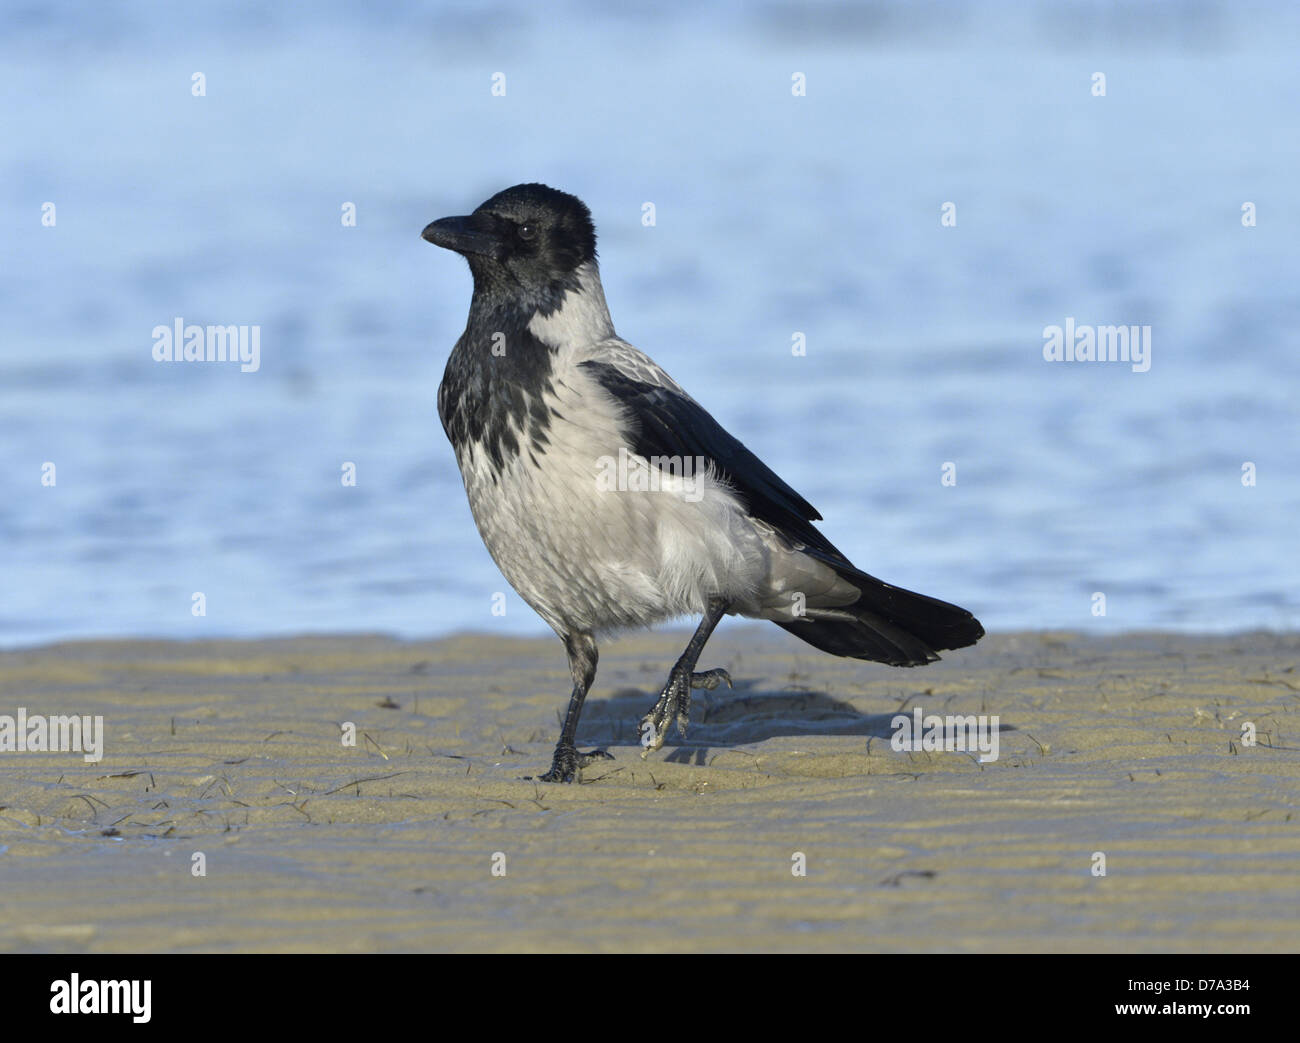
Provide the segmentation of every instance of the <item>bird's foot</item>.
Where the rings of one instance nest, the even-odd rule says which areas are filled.
[[[692,689],[713,690],[725,682],[729,688],[733,685],[727,670],[717,669],[694,673],[674,667],[654,708],[640,722],[642,755],[644,759],[650,751],[659,749],[664,743],[670,723],[676,718],[679,735],[684,737],[688,726]]]
[[[571,783],[575,781],[580,770],[598,760],[613,760],[613,756],[603,749],[580,752],[570,745],[559,744],[554,753],[552,766],[548,772],[536,777],[536,781],[556,783]],[[535,780],[530,775],[526,780]]]
[[[714,690],[724,683],[730,688],[734,686],[727,670],[719,668],[691,674],[691,689]]]

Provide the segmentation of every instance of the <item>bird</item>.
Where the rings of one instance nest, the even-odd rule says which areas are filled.
[[[500,190],[466,216],[442,217],[423,228],[422,239],[465,257],[474,283],[467,322],[448,359],[437,397],[439,418],[453,449],[473,517],[486,548],[509,584],[561,638],[574,684],[550,767],[539,780],[567,784],[608,751],[577,751],[577,725],[599,663],[597,638],[686,616],[701,620],[640,726],[642,757],[662,746],[673,721],[685,737],[693,691],[733,684],[726,669],[695,670],[706,642],[725,615],[769,620],[826,653],[905,668],[934,662],[940,652],[974,645],[985,630],[967,609],[886,583],[860,570],[813,525],[823,519],[813,506],[732,435],[656,362],[616,334],[600,279],[592,212],[578,197],[537,182]]]

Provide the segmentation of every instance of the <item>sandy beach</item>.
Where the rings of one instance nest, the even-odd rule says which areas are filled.
[[[103,760],[88,764],[80,753],[0,752],[0,950],[19,952],[214,951],[1296,951],[1300,941],[1300,635],[1259,633],[1214,638],[1142,633],[1098,640],[1067,633],[998,634],[923,670],[897,670],[822,656],[772,627],[734,626],[717,634],[700,664],[730,669],[737,688],[698,695],[690,732],[642,760],[635,728],[685,639],[680,631],[632,636],[606,645],[578,739],[614,754],[570,787],[522,780],[547,766],[570,682],[559,642],[467,636],[423,643],[360,635],[243,642],[78,642],[0,654],[0,713],[103,715]],[[999,759],[986,764],[963,752],[900,752],[891,748],[892,718],[920,706],[925,712],[999,715]],[[355,724],[356,746],[343,745],[343,723]],[[1255,725],[1257,745],[1243,743],[1243,721]]]

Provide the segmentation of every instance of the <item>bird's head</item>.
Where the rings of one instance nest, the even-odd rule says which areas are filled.
[[[476,293],[522,297],[534,303],[555,299],[576,285],[578,269],[596,259],[596,236],[589,209],[580,199],[539,183],[515,185],[487,199],[470,216],[441,218],[424,227],[422,239],[465,256],[474,275]]]

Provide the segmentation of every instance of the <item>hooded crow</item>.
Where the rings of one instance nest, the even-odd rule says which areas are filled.
[[[889,585],[857,569],[815,526],[821,514],[726,430],[654,361],[616,335],[598,274],[595,231],[588,207],[573,196],[540,184],[519,184],[492,196],[468,216],[438,219],[422,230],[424,240],[465,256],[474,281],[467,326],[451,353],[438,394],[438,412],[460,468],[472,513],[487,549],[514,590],[558,633],[567,653],[574,686],[550,769],[541,780],[566,783],[603,750],[579,754],[575,744],[580,712],[597,670],[597,635],[687,615],[703,618],[641,725],[643,753],[661,747],[673,719],[684,736],[693,691],[732,683],[725,670],[694,670],[704,645],[724,614],[769,620],[830,654],[909,667],[937,660],[937,651],[973,645],[985,631],[963,608]]]

